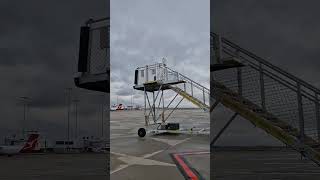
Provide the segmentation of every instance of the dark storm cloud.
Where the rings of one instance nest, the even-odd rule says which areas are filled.
[[[79,104],[82,108],[80,115],[87,118],[92,117],[101,109],[93,108],[93,106],[100,103],[100,98],[95,98],[98,93],[89,93],[86,91],[75,88],[73,82],[73,76],[76,71],[78,48],[80,26],[89,18],[98,18],[107,16],[109,9],[107,1],[103,0],[86,1],[82,0],[58,1],[42,1],[38,0],[24,1],[12,1],[6,0],[0,2],[0,17],[1,21],[0,36],[0,79],[3,87],[0,89],[1,103],[1,127],[7,127],[12,130],[19,129],[21,125],[22,109],[21,103],[19,103],[18,96],[28,96],[31,98],[29,108],[29,125],[43,130],[50,131],[50,127],[56,127],[55,130],[60,128],[65,127],[66,113],[66,95],[65,88],[70,87],[74,89],[73,96],[77,95],[80,100]],[[95,129],[87,128],[88,131],[95,131]],[[56,132],[51,129],[51,133]]]
[[[185,74],[204,85],[209,86],[209,5],[209,1],[195,1],[175,0],[177,1],[163,0],[159,1],[155,0],[142,0],[134,1],[127,0],[123,1],[115,1],[112,3],[111,26],[111,102],[116,103],[117,97],[124,103],[130,103],[132,94],[134,93],[134,101],[138,104],[142,104],[143,100],[137,91],[133,92],[133,80],[135,68],[159,62],[165,57],[169,66],[183,74]]]
[[[320,56],[320,24],[317,19],[320,15],[318,9],[320,1],[308,1],[308,3],[303,3],[300,1],[278,1],[274,0],[268,1],[255,1],[249,0],[245,1],[227,0],[220,0],[218,1],[213,1],[213,5],[211,26],[215,31],[232,40],[238,44],[254,52],[258,55],[267,59],[271,62],[315,85],[320,87],[319,78],[320,61],[318,60]]]

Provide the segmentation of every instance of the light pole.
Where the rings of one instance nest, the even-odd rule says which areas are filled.
[[[133,94],[132,92],[131,99],[131,109],[129,110],[133,110]]]
[[[23,104],[23,120],[21,124],[22,124],[22,136],[24,137],[25,132],[25,128],[27,116],[26,112],[28,104],[27,105],[28,101],[29,99],[30,101],[30,98],[26,96],[20,96],[22,97],[18,97],[22,100]]]
[[[67,140],[70,141],[70,106],[71,102],[70,104],[71,98],[71,94],[72,88],[66,88],[67,94]]]
[[[74,99],[73,102],[74,102],[75,112],[75,137],[77,140],[78,136],[78,128],[79,130],[78,125],[78,106],[79,100],[78,99]]]

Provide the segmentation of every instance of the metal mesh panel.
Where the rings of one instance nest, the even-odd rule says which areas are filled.
[[[267,111],[268,111],[275,115],[280,119],[287,122],[288,123],[292,126],[296,128],[298,128],[299,123],[298,122],[298,116],[297,112],[298,108],[297,101],[297,93],[288,88],[275,80],[267,76],[264,76],[264,85],[265,91],[266,107]]]
[[[216,47],[215,43],[211,44],[211,54],[215,55],[219,52],[217,56],[223,59],[235,59],[245,65],[242,67],[226,69],[212,72],[214,80],[221,83],[235,92],[239,92],[239,84],[241,83],[242,91],[242,96],[274,115],[282,121],[286,122],[293,127],[299,129],[300,133],[312,138],[314,140],[318,140],[318,124],[320,120],[319,116],[319,106],[317,106],[319,102],[317,97],[320,93],[320,90],[300,79],[271,64],[265,60],[261,58],[223,38],[220,38],[220,47]],[[217,64],[222,63],[214,59],[210,59],[212,64]],[[211,34],[211,37],[219,38],[216,34]],[[217,40],[211,39],[211,42],[218,42]],[[236,71],[241,68],[241,73]]]
[[[241,75],[242,77],[242,96],[248,99],[252,102],[258,105],[262,104],[261,103],[260,87],[259,72],[249,67],[244,67],[243,66]]]
[[[302,98],[303,110],[305,126],[305,134],[315,139],[317,139],[317,123],[315,113],[316,115],[315,103],[312,101],[306,98]]]
[[[97,23],[93,24],[92,23],[90,30],[89,50],[88,67],[89,65],[88,70],[90,74],[99,74],[106,73],[109,67],[109,63],[108,59],[110,58],[109,39],[109,26],[107,26],[105,21]]]
[[[217,71],[217,72],[213,74],[213,79],[214,79],[222,83],[226,86],[234,91],[238,92],[238,87],[237,74],[236,69],[228,69],[224,71]]]
[[[207,88],[194,81],[187,77],[169,68],[167,68],[168,74],[172,74],[176,75],[174,77],[185,82],[185,83],[176,85],[178,86],[178,87],[186,92],[193,97],[197,99],[203,103],[209,106],[210,96],[210,90]]]

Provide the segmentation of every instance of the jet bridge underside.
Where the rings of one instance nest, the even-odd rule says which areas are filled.
[[[75,77],[74,80],[75,84],[77,87],[89,90],[104,92],[110,92],[110,84],[108,78],[109,80],[109,73],[105,74],[95,75],[90,75]]]

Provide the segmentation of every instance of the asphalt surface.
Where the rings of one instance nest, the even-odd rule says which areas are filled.
[[[244,147],[227,147],[215,148],[210,157],[209,150],[209,142],[210,140],[208,135],[174,135],[170,134],[152,135],[150,134],[143,138],[137,137],[137,129],[144,126],[143,115],[143,111],[122,111],[122,112],[111,112],[111,143],[110,176],[112,180],[130,180],[151,179],[158,180],[166,179],[183,180],[185,177],[180,165],[172,157],[173,154],[181,154],[186,164],[194,171],[200,174],[203,179],[208,179],[229,180],[245,179],[248,180],[267,180],[271,179],[292,180],[315,180],[320,178],[320,167],[309,160],[303,158],[296,152],[287,148],[275,148],[265,147],[255,148],[243,146]],[[91,154],[57,154],[17,155],[10,157],[4,156],[0,156],[0,179],[3,180],[41,180],[68,180],[72,179],[83,180],[87,179],[98,180],[106,180],[109,176],[107,170],[107,154]],[[176,122],[182,122],[181,126],[190,127],[194,126],[201,127],[209,127],[208,114],[195,110],[180,110],[174,113],[173,120]],[[262,137],[256,136],[253,140],[258,141]],[[252,146],[260,143],[252,142]],[[229,134],[233,135],[232,128]],[[224,138],[220,138],[222,143]],[[242,142],[240,138],[238,144]]]
[[[35,155],[27,154],[17,155],[11,157],[5,156],[0,156],[0,179],[3,180],[69,180],[73,179],[82,180],[105,180],[108,178],[107,167],[106,154],[39,154]]]
[[[250,148],[246,148],[245,150],[232,150],[228,149],[221,149],[214,152],[212,157],[213,159],[211,166],[213,171],[211,173],[213,179],[222,180],[233,180],[237,179],[242,180],[299,180],[314,180],[319,179],[320,175],[320,167],[311,161],[304,158],[301,159],[301,155],[294,151],[289,149],[274,149],[254,150],[250,150]]]
[[[209,151],[209,135],[191,135],[181,134],[177,135],[167,134],[154,135],[150,134],[143,138],[138,137],[137,131],[140,127],[144,127],[144,116],[143,111],[116,111],[111,113],[111,124],[110,128],[111,132],[111,180],[131,180],[146,179],[161,180],[165,179],[170,180],[183,180],[185,178],[175,162],[172,160],[171,154],[182,152]],[[209,127],[209,113],[206,113],[200,110],[178,110],[172,114],[171,122],[180,122],[182,128],[199,127]],[[210,161],[209,154],[205,154],[192,157],[190,155],[188,158],[189,163],[192,168],[199,169],[205,179],[210,179]],[[200,156],[202,161],[198,161]]]

